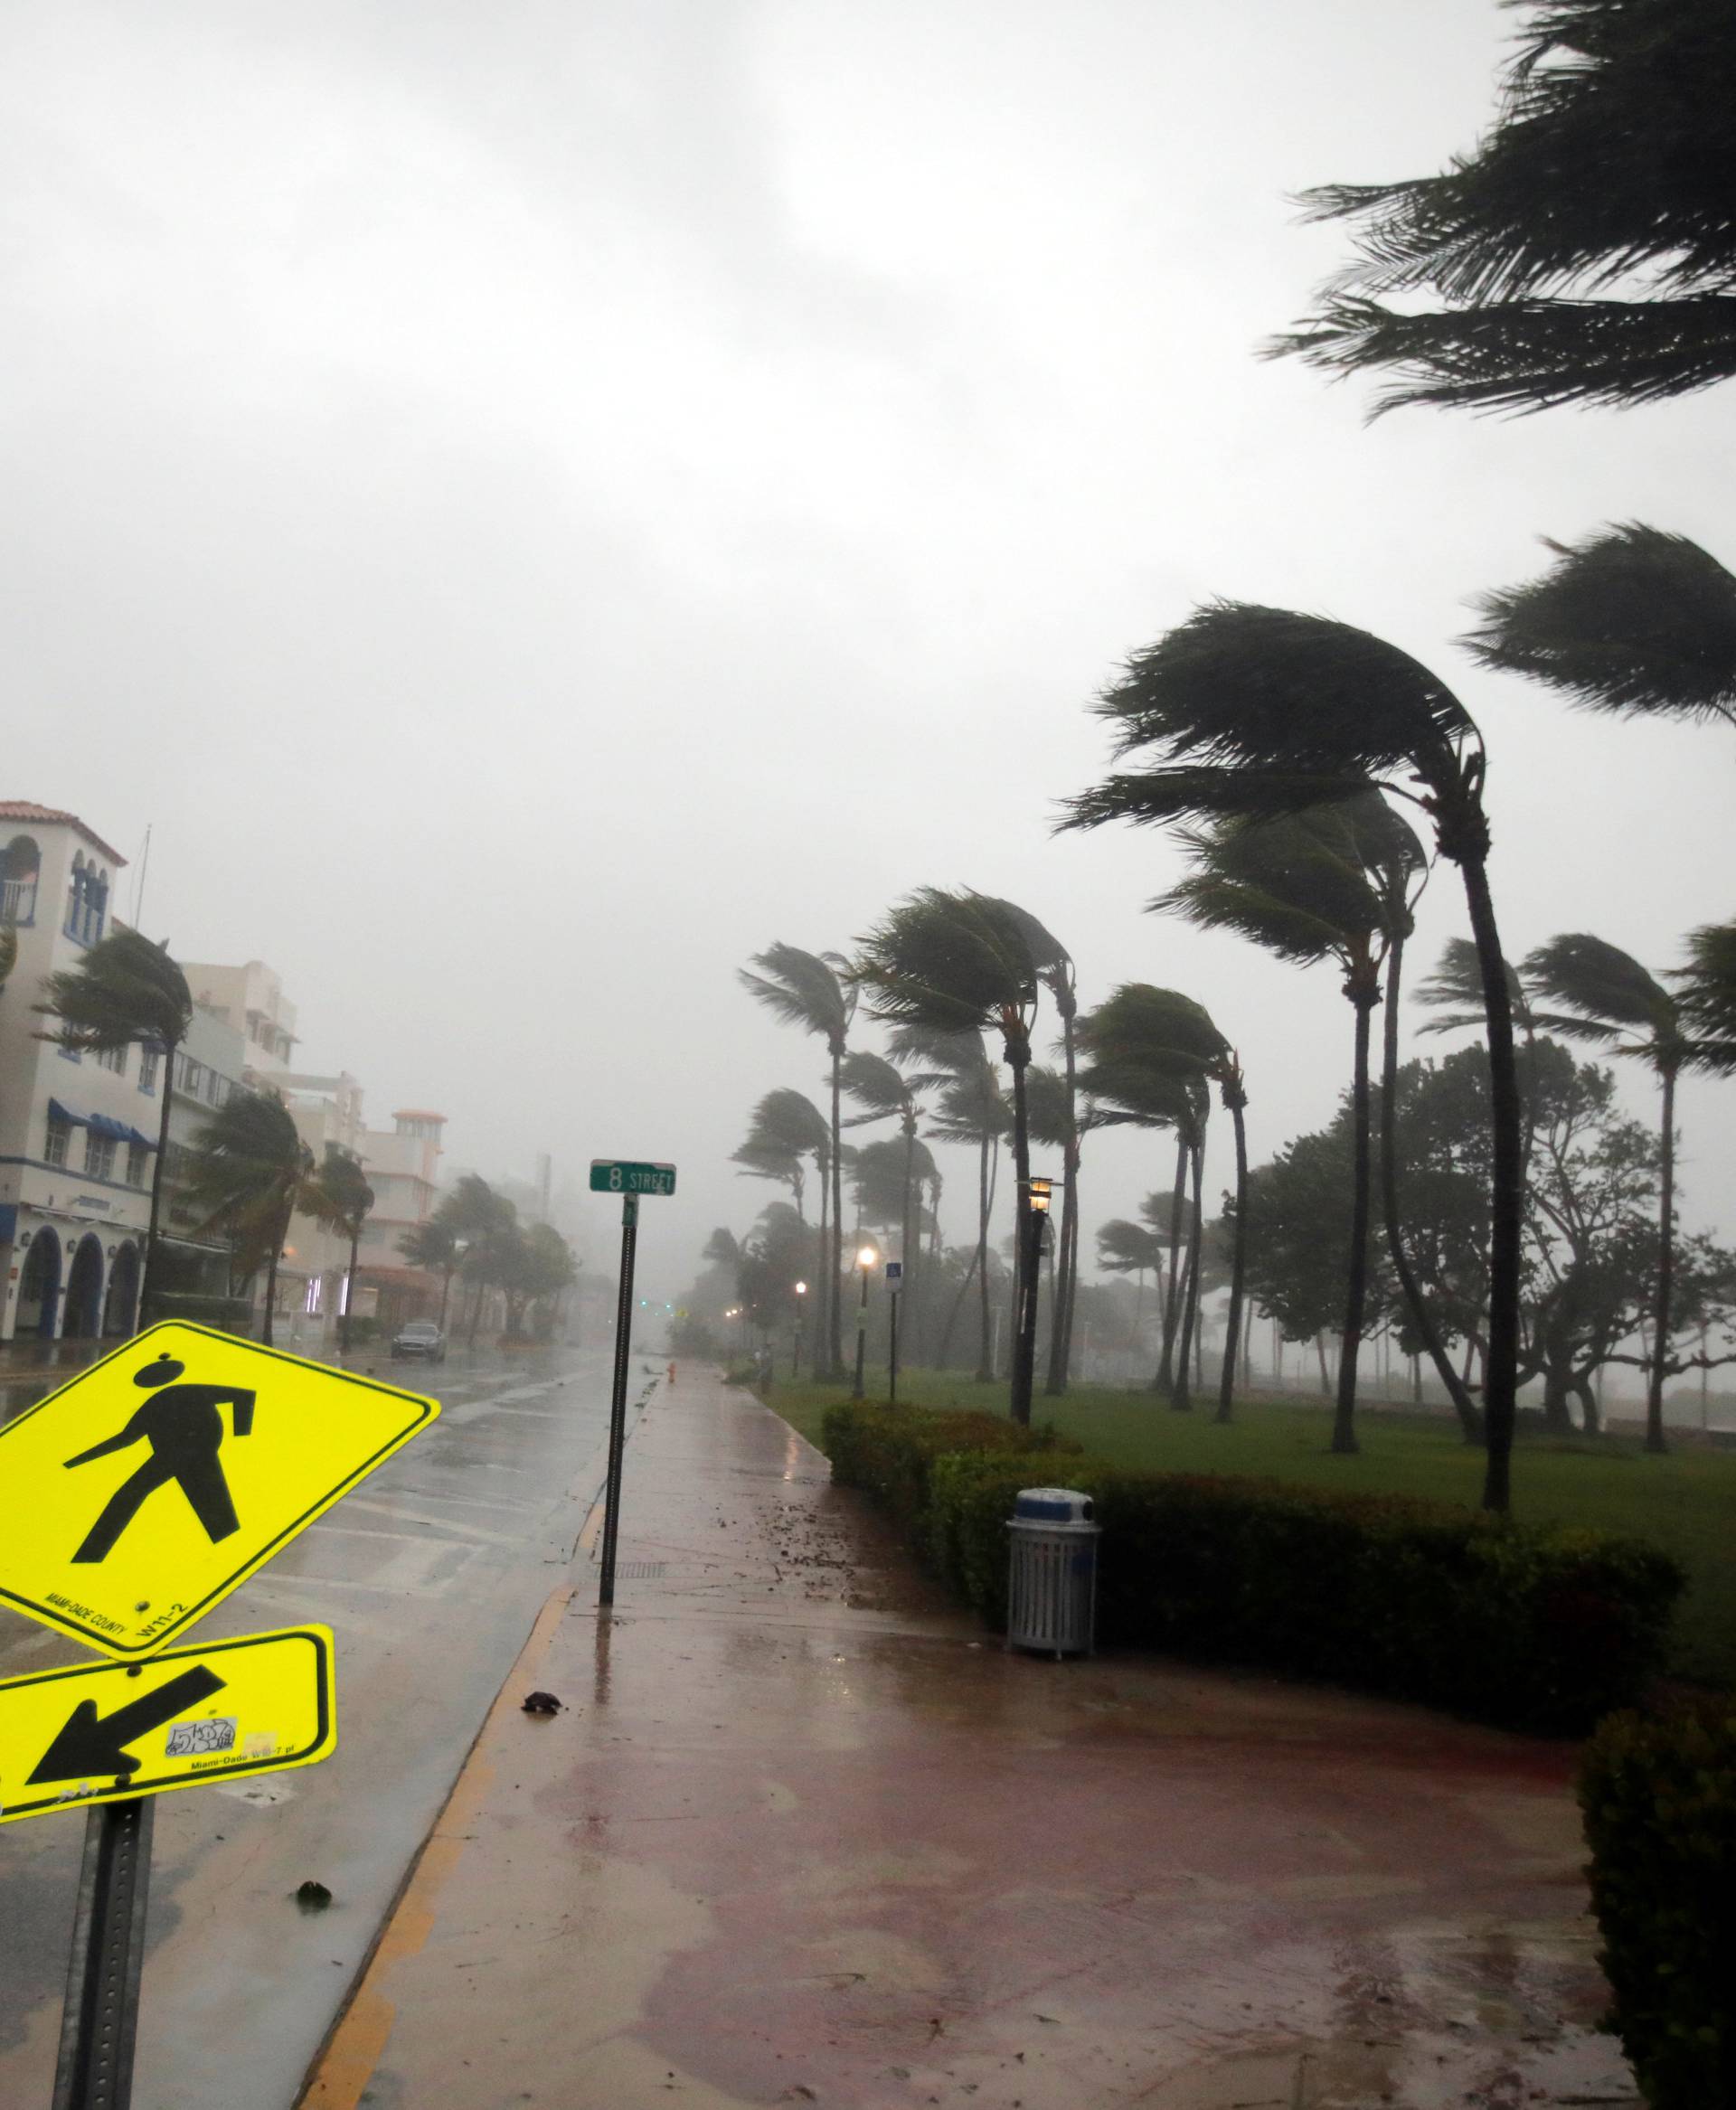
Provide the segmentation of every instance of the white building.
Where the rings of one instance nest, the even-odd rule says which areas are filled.
[[[0,921],[16,932],[17,961],[0,999],[0,1342],[28,1334],[45,1340],[127,1333],[134,1323],[164,1080],[157,1052],[135,1046],[112,1055],[71,1055],[39,1037],[48,1023],[37,1011],[49,974],[77,968],[87,948],[109,928],[109,891],[125,860],[75,815],[23,801],[0,801]]]
[[[401,1253],[401,1239],[433,1215],[437,1203],[445,1116],[427,1109],[401,1109],[392,1114],[393,1131],[365,1130],[361,1152],[364,1173],[375,1195],[358,1254],[358,1295],[364,1286],[373,1310],[385,1324],[394,1327],[413,1317],[438,1314],[442,1286],[439,1276],[413,1267]]]

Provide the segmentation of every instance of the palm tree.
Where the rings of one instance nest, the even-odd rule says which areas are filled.
[[[1090,1062],[1082,1081],[1096,1101],[1095,1120],[1100,1126],[1124,1125],[1173,1129],[1178,1141],[1177,1173],[1170,1203],[1168,1280],[1164,1310],[1162,1359],[1151,1389],[1168,1392],[1173,1408],[1187,1412],[1192,1407],[1192,1349],[1200,1284],[1200,1255],[1203,1220],[1201,1200],[1204,1144],[1211,1103],[1208,1087],[1200,1073],[1175,1066],[1167,1018],[1148,1002],[1150,985],[1126,984],[1080,1022],[1080,1040]],[[1185,1264],[1178,1264],[1184,1215],[1189,1223]]]
[[[48,975],[39,1010],[59,1020],[58,1031],[46,1036],[72,1050],[110,1053],[137,1041],[158,1050],[162,1060],[159,1133],[153,1163],[143,1279],[137,1306],[142,1322],[147,1291],[156,1269],[165,1163],[167,1157],[175,1058],[193,1022],[193,998],[181,968],[169,956],[166,940],[157,946],[125,926],[117,928],[88,948],[78,967]]]
[[[831,1249],[826,1267],[826,1338],[834,1378],[843,1375],[842,1327],[842,1203],[841,1074],[847,1037],[855,1005],[855,988],[843,975],[848,965],[836,954],[816,955],[779,941],[750,960],[758,973],[738,970],[740,983],[778,1018],[826,1041],[831,1064]]]
[[[474,1347],[486,1288],[494,1277],[492,1270],[498,1257],[495,1248],[507,1226],[515,1220],[516,1212],[511,1201],[500,1195],[477,1173],[462,1174],[440,1205],[440,1212],[462,1250],[458,1271],[474,1286],[467,1338]]]
[[[1565,1009],[1536,1014],[1539,1026],[1567,1038],[1636,1057],[1646,1063],[1659,1079],[1661,1097],[1659,1241],[1651,1371],[1648,1375],[1646,1450],[1660,1454],[1667,1450],[1663,1420],[1663,1396],[1673,1323],[1673,1282],[1675,1251],[1675,1109],[1676,1079],[1691,1051],[1679,1002],[1631,955],[1589,933],[1559,935],[1527,956],[1523,971],[1534,994]]]
[[[888,1022],[947,1033],[998,1030],[1013,1082],[1013,1143],[1017,1193],[1016,1231],[1021,1253],[1029,1249],[1029,1133],[1025,1083],[1039,992],[1039,969],[1029,945],[1028,920],[1004,902],[973,892],[922,888],[896,907],[862,940],[854,979],[868,990],[871,1013]],[[1015,1346],[1010,1400],[1012,1419],[1028,1425],[1031,1407],[1033,1343],[1027,1324],[1021,1324]]]
[[[1484,623],[1464,641],[1481,664],[1528,676],[1562,692],[1583,708],[1620,716],[1716,720],[1736,728],[1736,577],[1693,541],[1636,523],[1609,527],[1574,546],[1543,539],[1559,561],[1539,579],[1477,598]]]
[[[1686,941],[1689,966],[1671,972],[1671,978],[1682,985],[1678,1002],[1683,1021],[1694,1036],[1686,1067],[1722,1075],[1736,1074],[1736,921],[1720,926],[1706,926],[1691,932]]]
[[[1142,1313],[1145,1273],[1149,1270],[1160,1284],[1163,1277],[1163,1239],[1158,1230],[1122,1219],[1111,1219],[1098,1228],[1097,1235],[1099,1268],[1118,1274],[1135,1273],[1137,1288],[1134,1323],[1136,1344]]]
[[[230,1238],[239,1272],[248,1276],[263,1265],[267,1274],[262,1341],[272,1345],[277,1271],[293,1215],[299,1210],[314,1210],[324,1205],[313,1154],[297,1132],[293,1118],[280,1099],[262,1090],[233,1093],[194,1136],[188,1183],[194,1200],[207,1211],[202,1229],[222,1229]]]
[[[1382,1000],[1382,968],[1411,924],[1412,889],[1426,874],[1426,855],[1415,834],[1377,794],[1366,793],[1356,799],[1272,819],[1226,818],[1183,835],[1197,868],[1156,903],[1205,928],[1232,930],[1293,964],[1335,963],[1354,1019],[1353,1069],[1354,1165],[1348,1275],[1332,1449],[1347,1455],[1357,1450],[1354,1418],[1360,1348],[1365,1313],[1372,1173],[1370,1052],[1373,1012]],[[1237,1236],[1241,1246],[1245,1191],[1245,1145],[1238,1193]],[[1240,1297],[1232,1309],[1231,1339],[1239,1338]],[[1221,1418],[1228,1418],[1230,1378],[1226,1375]]]
[[[918,1140],[923,1111],[920,1102],[921,1080],[905,1076],[895,1063],[869,1051],[854,1050],[846,1057],[843,1071],[843,1088],[863,1110],[844,1125],[855,1127],[887,1118],[897,1118],[903,1139],[903,1201],[900,1218],[900,1258],[904,1271],[903,1290],[907,1324],[914,1328],[916,1283],[920,1273],[920,1183],[928,1172],[918,1173],[918,1153],[930,1168],[934,1161]]]
[[[357,1252],[362,1228],[375,1201],[374,1192],[366,1182],[359,1159],[337,1144],[327,1144],[318,1178],[314,1214],[326,1228],[338,1230],[349,1239],[349,1254],[343,1309],[340,1317],[340,1346],[344,1354],[350,1351]]]
[[[958,1309],[974,1278],[979,1288],[980,1333],[977,1382],[993,1381],[993,1329],[988,1276],[989,1228],[997,1182],[1000,1141],[1010,1132],[1011,1116],[1000,1081],[999,1067],[988,1055],[980,1031],[942,1032],[908,1024],[893,1032],[890,1043],[895,1059],[927,1066],[911,1075],[913,1086],[940,1092],[927,1137],[974,1146],[978,1154],[978,1234],[973,1258],[960,1284],[940,1338],[942,1352],[949,1342]]]
[[[1244,604],[1216,603],[1135,655],[1098,707],[1118,728],[1118,752],[1155,749],[1155,767],[1115,776],[1071,801],[1066,827],[1090,827],[1118,819],[1145,824],[1292,813],[1374,787],[1414,803],[1429,815],[1439,852],[1460,866],[1482,976],[1491,1086],[1492,1176],[1489,1341],[1486,1389],[1486,1507],[1509,1509],[1518,1347],[1523,1182],[1520,1100],[1505,968],[1486,871],[1490,836],[1483,799],[1487,755],[1472,717],[1430,670],[1382,639],[1335,620]]]
[[[1377,184],[1335,184],[1304,193],[1314,218],[1355,221],[1357,261],[1326,284],[1319,313],[1270,349],[1298,353],[1335,374],[1382,369],[1399,378],[1378,407],[1415,404],[1528,410],[1564,403],[1629,404],[1673,397],[1736,373],[1736,221],[1729,209],[1728,113],[1736,80],[1736,21],[1720,0],[1533,0],[1533,16],[1507,76],[1497,119],[1473,151],[1432,177]],[[1416,295],[1432,295],[1445,306],[1418,312]]]
[[[413,1267],[441,1274],[442,1290],[439,1323],[443,1331],[447,1321],[450,1279],[458,1266],[459,1257],[458,1235],[448,1219],[439,1210],[401,1235],[397,1248]]]

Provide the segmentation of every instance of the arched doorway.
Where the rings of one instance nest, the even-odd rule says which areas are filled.
[[[129,1242],[120,1245],[113,1263],[103,1309],[102,1333],[105,1336],[129,1335],[134,1329],[139,1275],[138,1247]]]
[[[77,1245],[67,1279],[65,1310],[61,1331],[61,1338],[91,1338],[99,1335],[102,1307],[103,1256],[99,1238],[87,1233]]]
[[[58,1236],[45,1227],[35,1233],[28,1248],[21,1279],[16,1330],[19,1334],[34,1333],[44,1339],[52,1338],[59,1302],[61,1268],[61,1253]]]

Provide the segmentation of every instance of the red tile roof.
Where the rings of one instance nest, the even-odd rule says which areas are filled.
[[[125,865],[128,861],[100,837],[76,815],[65,810],[49,808],[30,801],[0,801],[0,821],[68,824],[77,829],[87,840],[118,865]]]

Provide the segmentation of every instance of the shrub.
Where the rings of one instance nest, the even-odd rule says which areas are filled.
[[[997,1628],[1005,1625],[1006,1520],[1019,1488],[1061,1477],[1092,1496],[1100,1526],[1098,1632],[1104,1642],[1327,1679],[1516,1726],[1572,1733],[1637,1697],[1658,1667],[1682,1574],[1666,1557],[1640,1543],[1588,1531],[1527,1528],[1445,1505],[1268,1483],[1109,1468],[994,1417],[846,1406],[828,1411],[823,1427],[836,1481],[869,1492],[944,1579]]]
[[[1605,1943],[1599,1959],[1614,1994],[1611,2020],[1649,2102],[1659,2110],[1696,2110],[1736,2102],[1736,1699],[1726,1698],[1652,1719],[1624,1712],[1604,1722],[1584,1753],[1578,1791],[1592,1859],[1590,1872],[1593,1906]]]

